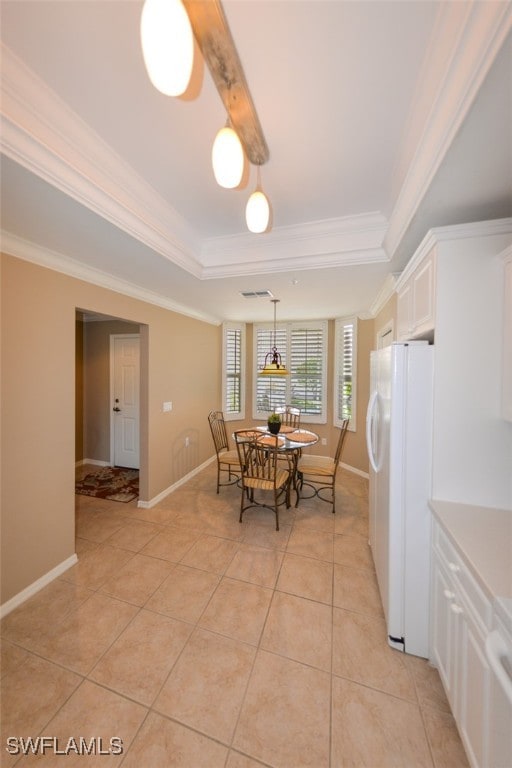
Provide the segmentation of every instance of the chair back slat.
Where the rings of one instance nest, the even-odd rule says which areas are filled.
[[[253,430],[237,430],[234,435],[241,470],[242,488],[240,511],[240,522],[245,511],[253,507],[265,507],[274,511],[276,520],[276,530],[279,530],[279,518],[278,507],[283,497],[288,509],[290,505],[290,485],[293,474],[294,464],[290,452],[278,450],[278,439]],[[262,501],[261,496],[272,493],[272,501]]]
[[[276,408],[275,412],[281,416],[281,421],[283,425],[292,427],[296,428],[296,429],[300,427],[301,410],[297,407],[289,405],[284,406]]]
[[[228,450],[229,446],[225,424],[224,417],[222,411],[211,411],[208,417],[210,427],[215,447],[217,454],[224,450]]]
[[[288,470],[292,470],[292,460],[290,454],[278,451],[278,440],[272,441],[268,435],[254,436],[254,432],[249,432],[245,430],[235,432],[235,440],[239,454],[240,463],[242,468],[242,481],[249,479],[269,481],[276,484],[277,470],[283,468],[279,459],[284,456],[288,462]]]
[[[334,459],[335,463],[335,467],[337,468],[341,457],[348,427],[349,419],[344,419],[341,425],[339,437]]]

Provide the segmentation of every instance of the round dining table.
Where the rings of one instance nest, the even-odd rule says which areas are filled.
[[[279,431],[276,435],[270,432],[267,426],[259,425],[242,430],[244,431],[249,439],[252,433],[259,435],[263,434],[267,436],[269,440],[269,445],[274,446],[276,437],[278,450],[292,455],[293,469],[293,487],[297,495],[297,505],[299,502],[299,494],[297,484],[297,469],[298,459],[302,449],[317,444],[320,438],[318,434],[309,430],[282,425]]]

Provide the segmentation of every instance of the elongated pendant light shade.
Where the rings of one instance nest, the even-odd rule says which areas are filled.
[[[237,187],[240,183],[242,178],[244,167],[244,152],[239,138],[235,131],[228,124],[217,133],[212,149],[212,164],[216,181],[222,187],[231,189]]]
[[[246,208],[246,221],[249,231],[257,234],[265,232],[268,226],[270,211],[268,200],[265,195],[261,190],[256,190],[249,198]]]
[[[181,0],[145,0],[141,16],[140,32],[143,55],[149,78],[156,89],[168,96],[179,96],[185,92],[189,84],[193,65],[194,41],[192,29],[189,18]]]
[[[258,165],[257,172],[257,183],[256,190],[250,196],[246,206],[246,223],[250,232],[258,234],[266,231],[268,227],[270,216],[270,206],[267,198],[261,188],[260,169]]]

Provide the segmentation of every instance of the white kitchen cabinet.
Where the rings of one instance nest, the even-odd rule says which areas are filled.
[[[415,272],[412,278],[413,292],[413,329],[414,337],[425,336],[433,332],[435,325],[435,289],[436,285],[435,280],[436,254],[434,249],[424,259]]]
[[[507,766],[512,765],[512,680],[500,674],[500,668],[497,673],[491,677],[491,730],[489,736],[489,765],[494,766]],[[486,641],[487,656],[503,669],[503,661],[502,652],[508,653],[509,669],[512,658],[512,599],[496,600],[493,622],[493,631]]]
[[[402,341],[409,339],[411,336],[413,325],[413,316],[412,303],[413,291],[411,282],[407,282],[400,291],[397,296],[397,340]]]
[[[452,608],[455,595],[452,584],[452,579],[445,569],[445,565],[441,558],[435,553],[432,572],[432,654],[446,692],[453,709],[455,709],[456,687],[456,672],[459,625],[459,616]]]
[[[471,762],[476,766],[489,766],[488,758],[490,719],[490,669],[485,654],[485,639],[472,617],[467,605],[462,601],[463,608],[460,617],[460,636],[459,645],[461,650],[460,665],[460,698],[458,704],[459,729]]]
[[[485,598],[459,554],[449,541],[438,524],[434,522],[432,626],[432,660],[438,668],[446,693],[471,765],[480,768],[489,765],[488,759],[490,718],[490,669],[485,656],[485,639],[490,629],[492,611],[490,602]]]
[[[436,258],[435,247],[426,255],[421,254],[421,258],[417,257],[413,263],[413,267],[408,266],[407,270],[401,278],[400,286],[397,292],[397,332],[398,340],[403,340],[424,338],[429,340],[433,337],[435,326],[435,270]]]
[[[509,768],[512,764],[512,697],[503,694],[503,685],[510,689],[512,682],[504,684],[494,668],[503,652],[512,662],[512,639],[504,640],[505,652],[502,648],[493,656],[489,654],[489,642],[499,629],[499,636],[506,639],[505,621],[512,627],[512,586],[510,578],[512,543],[512,510],[489,508],[432,499],[430,505],[432,512],[431,625],[430,660],[438,670],[463,743],[472,768]]]
[[[426,338],[434,340],[434,399],[432,477],[432,497],[488,507],[512,508],[512,488],[511,483],[512,431],[508,422],[501,418],[504,303],[503,253],[512,243],[512,218],[436,229],[428,233],[396,283],[399,297],[404,291],[411,294],[408,300],[414,311],[409,333],[402,333],[402,338]]]

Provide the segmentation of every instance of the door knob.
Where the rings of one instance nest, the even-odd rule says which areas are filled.
[[[113,409],[114,412],[119,412],[122,410],[118,407],[116,405]]]

